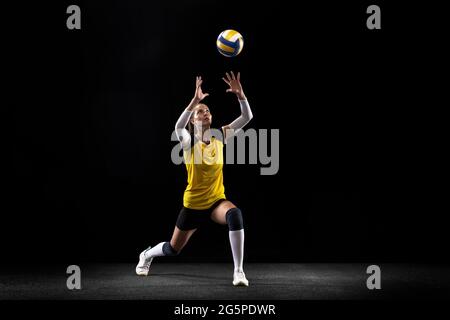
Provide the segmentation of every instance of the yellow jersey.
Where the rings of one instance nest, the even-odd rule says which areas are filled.
[[[184,193],[183,202],[184,206],[191,209],[202,210],[210,208],[218,199],[226,199],[223,181],[223,142],[212,136],[209,145],[201,141],[197,141],[190,149],[183,151],[187,172],[187,186]]]

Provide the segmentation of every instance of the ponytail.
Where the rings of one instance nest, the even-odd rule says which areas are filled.
[[[193,136],[194,134],[194,127],[191,121],[191,119],[189,119],[188,126],[188,130],[190,135]]]

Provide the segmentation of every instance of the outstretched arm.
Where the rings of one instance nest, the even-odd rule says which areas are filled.
[[[243,128],[253,117],[253,115],[246,97],[243,91],[242,86],[240,82],[240,73],[239,71],[236,78],[234,74],[231,70],[231,77],[227,72],[226,75],[227,79],[222,78],[229,87],[225,92],[230,92],[236,94],[240,104],[241,111],[241,115],[231,123],[221,128],[225,134],[225,141],[233,136]]]
[[[189,148],[191,139],[189,132],[185,128],[188,123],[189,122],[194,108],[198,104],[205,98],[210,94],[206,93],[203,93],[201,86],[203,81],[200,77],[196,77],[196,88],[194,97],[186,108],[180,116],[176,123],[175,127],[175,131],[178,139],[181,143],[183,149],[185,150]]]

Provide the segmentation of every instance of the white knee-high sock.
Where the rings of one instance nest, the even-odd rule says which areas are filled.
[[[234,264],[234,271],[237,272],[237,271],[242,272],[243,270],[244,247],[244,229],[240,229],[242,230],[230,231],[229,230],[229,235],[230,243],[232,251]]]
[[[149,250],[145,252],[145,256],[147,259],[156,257],[160,256],[164,256],[163,250],[163,246],[165,242],[162,242],[153,247]]]

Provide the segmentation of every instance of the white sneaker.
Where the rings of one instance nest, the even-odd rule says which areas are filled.
[[[150,266],[152,262],[153,258],[146,258],[145,254],[149,249],[150,251],[151,247],[148,247],[147,249],[142,252],[141,253],[139,257],[139,262],[137,266],[136,267],[136,274],[142,276],[146,276],[148,275]]]
[[[248,286],[249,284],[248,280],[247,280],[244,272],[242,271],[237,271],[239,272],[234,272],[233,281],[233,285],[236,286]]]

